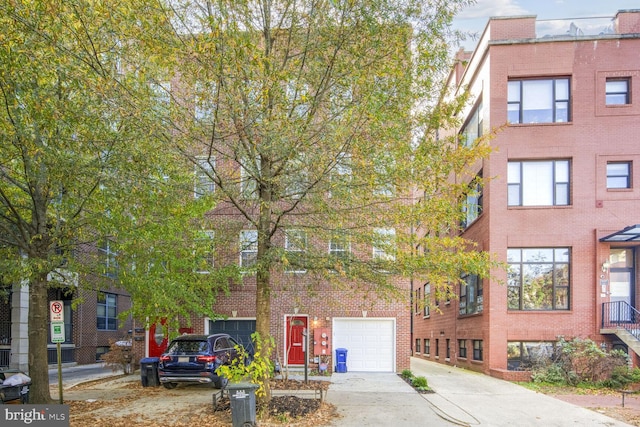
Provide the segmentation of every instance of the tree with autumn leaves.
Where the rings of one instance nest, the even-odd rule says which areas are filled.
[[[408,298],[393,285],[392,275],[428,280],[439,291],[451,293],[463,273],[487,275],[493,264],[488,254],[474,250],[473,244],[454,235],[461,218],[460,201],[471,191],[467,184],[450,184],[488,151],[481,142],[464,147],[439,136],[439,129],[456,127],[455,117],[465,103],[463,98],[444,103],[443,84],[449,64],[449,23],[465,1],[365,1],[349,0],[72,2],[3,1],[2,6],[2,88],[0,194],[3,212],[0,219],[3,272],[3,282],[29,284],[31,299],[29,327],[34,401],[46,402],[47,287],[59,286],[50,273],[59,270],[61,249],[82,249],[68,270],[100,277],[100,264],[92,261],[90,246],[106,238],[118,249],[118,285],[132,294],[134,315],[139,319],[178,318],[200,313],[212,316],[216,298],[238,274],[232,263],[217,262],[208,274],[197,274],[203,257],[209,256],[211,242],[236,242],[239,230],[252,230],[244,244],[255,249],[255,257],[245,265],[256,279],[256,328],[260,337],[269,337],[274,270],[296,267],[307,271],[318,283],[349,284],[378,298]],[[350,255],[349,250],[326,252],[327,240],[339,249],[361,244],[379,248],[382,256],[372,260]],[[289,241],[301,251],[287,251],[273,236],[295,229]]]

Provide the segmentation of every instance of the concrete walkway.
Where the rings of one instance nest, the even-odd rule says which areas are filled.
[[[530,390],[512,383],[470,371],[412,358],[411,369],[415,376],[424,376],[435,393],[429,394],[418,394],[395,373],[334,373],[331,378],[332,383],[327,394],[327,401],[335,405],[341,417],[331,425],[345,427],[380,426],[476,426],[481,425],[494,427],[507,426],[542,426],[546,427],[593,426],[624,427],[629,425],[598,413]]]

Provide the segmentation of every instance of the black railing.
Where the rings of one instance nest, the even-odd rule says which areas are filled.
[[[637,339],[640,340],[640,312],[625,301],[619,301],[615,302],[602,303],[602,329],[624,329],[627,331]]]
[[[10,359],[10,349],[0,349],[0,368],[7,368],[9,367]]]
[[[61,348],[61,363],[70,363],[75,362],[75,348]],[[57,348],[48,348],[48,364],[51,365],[57,364]]]
[[[7,345],[11,344],[11,321],[0,321],[0,345]]]

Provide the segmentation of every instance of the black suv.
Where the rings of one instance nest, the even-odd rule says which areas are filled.
[[[215,369],[224,364],[231,364],[231,361],[238,357],[238,353],[235,347],[239,345],[229,334],[215,334],[213,335],[182,335],[172,340],[167,349],[160,357],[158,372],[160,383],[166,388],[171,389],[176,387],[178,382],[213,383],[214,387],[219,388],[226,386],[228,380],[218,375]]]

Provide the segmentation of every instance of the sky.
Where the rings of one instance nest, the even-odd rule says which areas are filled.
[[[538,38],[547,34],[557,35],[567,32],[572,22],[586,34],[597,34],[607,26],[611,24],[611,19],[619,10],[628,9],[640,9],[640,1],[636,0],[476,0],[475,4],[463,10],[454,20],[453,25],[454,29],[474,33],[479,37],[484,29],[489,18],[495,16],[536,15],[538,22],[542,20],[536,28]],[[472,50],[478,40],[469,39],[463,43],[465,50]],[[597,19],[587,20],[586,17],[604,17]]]

